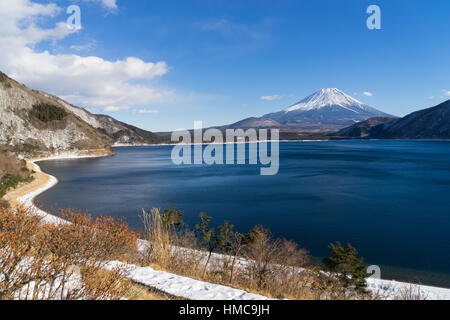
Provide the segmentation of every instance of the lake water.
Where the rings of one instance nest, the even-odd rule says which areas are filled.
[[[143,208],[149,210],[153,207],[168,208],[175,205],[185,212],[185,220],[191,225],[195,225],[199,213],[203,211],[213,217],[213,222],[220,224],[227,219],[243,232],[249,231],[254,225],[261,224],[267,226],[276,234],[296,241],[318,258],[330,255],[326,246],[333,241],[350,242],[357,248],[368,264],[380,265],[383,277],[450,287],[450,142],[365,141],[332,141],[328,142],[280,142],[280,172],[274,176],[260,176],[260,166],[250,165],[174,165],[170,159],[172,146],[117,148],[115,157],[91,159],[47,161],[39,163],[43,170],[57,177],[61,183],[37,198],[36,202],[44,208],[75,208],[89,211],[92,215],[108,215],[122,217],[134,228],[139,229],[141,224],[139,215]]]

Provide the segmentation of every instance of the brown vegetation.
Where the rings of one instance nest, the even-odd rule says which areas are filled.
[[[118,299],[125,296],[132,283],[123,281],[124,269],[120,267],[108,272],[103,269],[104,262],[110,260],[133,261],[136,250],[137,237],[125,223],[108,218],[98,218],[94,220],[90,216],[68,211],[64,212],[63,217],[69,222],[56,225],[43,225],[40,218],[32,214],[28,209],[22,208],[13,209],[0,207],[0,299],[24,299],[29,300],[38,299],[42,300],[61,299]]]
[[[260,226],[256,227],[248,234],[241,234],[234,231],[234,226],[226,222],[216,229],[209,226],[211,219],[204,214],[200,214],[200,222],[196,227],[194,232],[185,227],[182,222],[182,213],[174,209],[163,212],[154,208],[150,213],[144,211],[143,216],[145,230],[144,234],[149,246],[144,258],[141,263],[159,269],[205,281],[226,285],[275,298],[300,299],[340,299],[369,298],[360,296],[349,287],[344,286],[342,282],[319,269],[308,265],[308,256],[307,251],[301,248],[294,242],[273,237],[268,229]]]
[[[27,183],[33,181],[32,172],[27,168],[27,164],[25,160],[20,160],[5,148],[0,148],[0,207],[8,207],[9,205],[6,201],[2,199],[9,190],[17,187],[21,183]]]
[[[427,298],[418,285],[406,288],[393,297],[383,296],[383,292],[371,295],[361,291],[361,287],[347,284],[350,278],[341,279],[340,275],[331,270],[326,272],[309,264],[307,252],[292,241],[273,237],[267,228],[257,226],[249,234],[241,234],[234,231],[234,226],[227,222],[216,228],[209,226],[210,218],[202,214],[204,224],[194,232],[185,227],[182,219],[183,213],[174,208],[163,212],[157,209],[143,213],[147,248],[138,252],[138,236],[123,222],[106,216],[94,219],[90,216],[69,210],[62,211],[60,215],[67,222],[54,225],[44,225],[40,217],[35,216],[27,209],[20,207],[15,209],[0,207],[0,299],[49,299],[117,299],[124,298],[137,300],[178,299],[163,292],[134,283],[125,277],[126,271],[125,266],[107,271],[105,263],[109,261],[119,261],[143,266],[149,265],[156,269],[162,270],[204,281],[221,284],[274,298],[303,299],[380,299],[422,300]],[[334,246],[333,257],[328,259],[342,267],[338,260],[343,260],[347,264],[355,259],[353,247]],[[359,261],[355,262],[349,270],[359,269]],[[211,252],[212,242],[215,249]]]
[[[5,147],[0,147],[0,178],[7,174],[19,175],[24,178],[28,177],[29,173],[28,170],[25,170],[26,166],[26,162],[24,160],[20,160],[6,149]]]

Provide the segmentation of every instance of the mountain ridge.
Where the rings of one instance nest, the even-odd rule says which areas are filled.
[[[391,139],[450,139],[450,100],[448,100],[439,104],[439,105],[414,112],[400,119],[383,125],[379,127],[373,132],[372,137],[376,138]]]
[[[413,112],[402,118],[392,119],[388,121],[382,121],[382,123],[370,123],[370,119],[363,122],[341,130],[332,136],[347,138],[358,138],[381,139],[450,139],[450,99],[439,105]],[[364,133],[358,132],[358,127],[366,128]]]
[[[102,149],[109,150],[114,144],[129,145],[152,144],[164,142],[164,138],[154,133],[126,124],[106,115],[96,115],[91,113],[83,108],[75,106],[52,94],[31,89],[0,72],[0,145],[5,145],[18,152],[33,153],[37,152],[48,154],[64,151],[89,150]],[[36,111],[39,107],[45,113],[46,118],[36,118]],[[60,118],[47,118],[56,112],[60,114]]]

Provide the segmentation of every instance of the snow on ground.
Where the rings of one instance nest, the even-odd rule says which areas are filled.
[[[245,291],[225,286],[210,283],[193,279],[162,271],[157,271],[150,267],[139,267],[115,261],[107,264],[106,268],[110,270],[119,267],[124,267],[128,270],[126,277],[137,283],[160,290],[168,294],[178,297],[193,300],[267,300],[267,297],[255,294],[249,293]]]
[[[450,300],[450,289],[429,286],[419,285],[391,280],[386,280],[371,278],[367,279],[368,289],[382,299],[399,299],[412,300],[416,299],[425,300]]]
[[[373,293],[376,298],[389,300],[396,299],[417,299],[419,298],[425,300],[450,300],[450,289],[429,286],[419,285],[391,280],[385,280],[373,278],[368,278],[367,280],[368,290]],[[190,254],[203,257],[205,263],[209,253],[197,251],[193,249],[177,247],[173,247],[173,250],[180,251],[181,254]],[[218,253],[212,253],[209,266],[213,268],[214,264],[227,259],[226,255]],[[148,241],[142,240],[138,240],[138,249],[141,254],[145,255],[149,245]],[[248,260],[239,257],[236,261],[236,268],[244,267],[248,264]],[[305,268],[298,268],[299,273],[303,272]]]
[[[21,203],[26,207],[30,208],[33,212],[35,214],[41,217],[44,223],[51,224],[63,223],[65,221],[55,216],[51,215],[35,206],[33,202],[34,198],[46,191],[50,189],[58,183],[58,179],[54,177],[49,175],[49,181],[43,186],[17,199]],[[34,167],[34,171],[38,172],[42,172],[40,168],[37,164],[33,162]]]
[[[34,171],[42,173],[49,177],[49,181],[43,186],[17,199],[21,203],[26,207],[30,208],[37,215],[43,218],[43,223],[52,224],[63,223],[67,223],[62,219],[50,214],[40,209],[34,205],[34,199],[39,195],[55,186],[58,182],[57,178],[48,174],[44,173],[36,162],[50,160],[65,160],[87,158],[96,158],[102,156],[92,155],[81,155],[70,153],[61,153],[60,155],[47,158],[41,158],[37,160],[32,160],[31,162],[34,167]]]

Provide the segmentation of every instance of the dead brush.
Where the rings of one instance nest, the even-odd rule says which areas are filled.
[[[165,216],[161,214],[160,210],[155,208],[148,212],[143,209],[142,219],[144,226],[144,237],[148,244],[144,257],[144,264],[149,264],[168,271],[188,276],[196,275],[199,271],[202,258],[198,251],[191,249],[195,247],[195,237],[191,232],[185,229],[177,228],[176,224]]]
[[[67,210],[64,216],[70,223],[63,223],[55,225],[42,225],[41,219],[25,208],[10,209],[1,207],[0,212],[0,285],[0,299],[11,299],[38,300],[118,299],[124,296],[128,290],[127,286],[119,285],[125,273],[124,268],[117,268],[106,274],[103,269],[104,261],[116,259],[126,261],[137,254],[137,236],[125,223],[109,218],[99,218],[94,220],[89,216]]]
[[[312,289],[308,282],[308,278],[301,268],[307,264],[308,258],[306,250],[299,248],[296,243],[282,239],[274,239],[269,231],[262,227],[255,227],[249,235],[243,235],[233,231],[233,226],[227,223],[219,227],[214,245],[218,252],[211,252],[212,245],[199,248],[195,236],[197,235],[185,229],[181,231],[172,224],[166,222],[170,220],[158,209],[154,209],[149,213],[143,210],[144,234],[149,246],[143,264],[152,265],[156,268],[205,281],[222,284],[276,298],[305,299],[313,299],[318,296],[316,292],[317,288]],[[204,232],[197,234],[203,241],[205,234],[212,234],[210,227],[204,226]],[[207,243],[210,244],[212,236]]]

